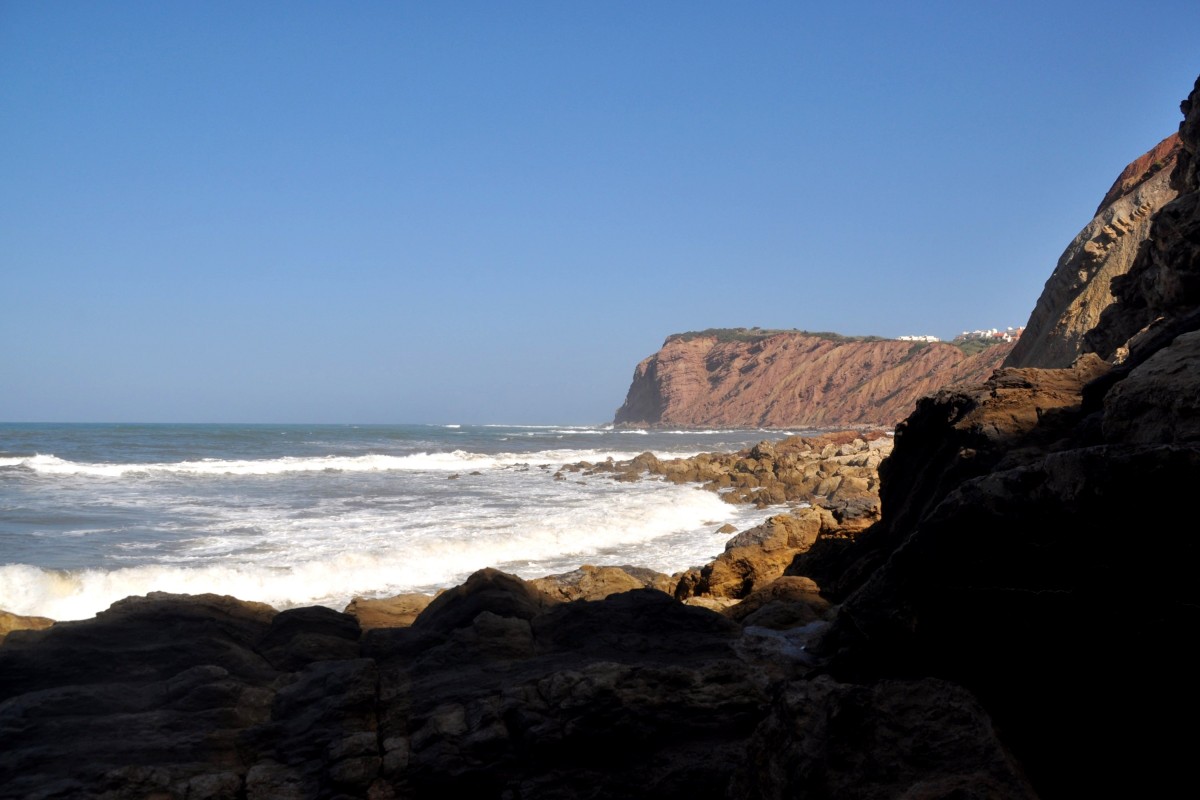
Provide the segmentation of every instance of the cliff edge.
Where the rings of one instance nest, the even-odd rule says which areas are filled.
[[[1127,166],[1117,178],[1092,219],[1075,238],[1061,256],[1030,317],[1023,336],[1005,362],[1008,367],[1068,367],[1084,349],[1084,336],[1098,324],[1101,314],[1115,299],[1110,288],[1113,279],[1128,272],[1150,232],[1151,221],[1156,213],[1179,194],[1170,179],[1182,146],[1178,134],[1173,134]]]
[[[1148,237],[1125,274],[1112,281],[1114,299],[1083,339],[1084,353],[1070,369],[1003,368],[984,384],[947,390],[926,398],[896,431],[893,455],[880,466],[882,521],[853,541],[819,543],[791,564],[789,575],[810,577],[842,606],[825,648],[833,675],[855,683],[931,674],[966,687],[980,699],[1038,792],[1045,797],[1170,793],[1186,776],[1196,736],[1175,734],[1165,719],[1192,720],[1200,710],[1200,658],[1191,642],[1200,625],[1199,551],[1186,498],[1200,479],[1200,180],[1196,168],[1200,136],[1200,80],[1182,107],[1181,145],[1170,183],[1179,196],[1153,216]]]
[[[513,576],[486,569],[431,601],[407,627],[364,627],[357,618],[319,607],[284,611],[216,595],[127,598],[93,619],[10,633],[0,648],[0,797],[214,800],[459,797],[729,800],[733,798],[1041,798],[1175,796],[1194,782],[1200,658],[1193,641],[1200,626],[1200,549],[1186,501],[1200,479],[1200,85],[1182,106],[1181,149],[1170,180],[1180,195],[1154,215],[1150,235],[1084,344],[1090,349],[1068,369],[1004,368],[981,384],[948,388],[924,399],[896,431],[893,453],[879,465],[881,519],[862,531],[816,506],[738,534],[684,589],[745,598],[722,614],[681,603],[625,571],[631,592],[567,602]],[[760,445],[733,464],[739,474],[756,477],[788,466],[780,448]],[[796,550],[783,576],[760,588],[758,552],[771,556],[771,567]],[[598,570],[582,569],[573,585],[599,582]]]
[[[970,356],[956,346],[940,342],[917,342],[788,331],[718,330],[669,336],[660,350],[637,365],[624,405],[616,412],[614,424],[634,426],[725,427],[833,427],[871,425],[891,427],[911,412],[917,399],[952,383],[981,381],[1009,355],[1012,344],[997,344]]]

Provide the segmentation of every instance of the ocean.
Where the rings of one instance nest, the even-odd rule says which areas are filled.
[[[156,591],[227,594],[284,608],[321,604],[341,610],[354,596],[381,597],[408,592],[431,592],[460,583],[476,569],[491,566],[528,578],[569,571],[583,564],[646,566],[667,574],[707,562],[721,552],[729,535],[715,532],[727,522],[743,530],[773,512],[726,504],[711,492],[650,478],[625,484],[602,475],[553,477],[563,464],[627,459],[648,450],[662,457],[734,450],[787,433],[757,430],[637,431],[598,426],[423,425],[0,424],[0,610],[61,620],[89,618],[120,598]]]

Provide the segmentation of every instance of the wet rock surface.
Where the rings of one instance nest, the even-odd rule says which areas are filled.
[[[922,402],[897,432],[894,452],[881,466],[881,520],[854,504],[817,504],[732,537],[723,562],[677,578],[673,593],[644,587],[587,600],[631,581],[658,584],[662,578],[629,570],[582,569],[539,585],[489,569],[435,598],[407,627],[375,627],[329,609],[276,610],[226,597],[157,594],[121,601],[95,619],[11,632],[0,647],[0,797],[10,798],[514,798],[957,798],[1173,796],[1192,783],[1200,662],[1193,641],[1200,626],[1200,554],[1186,505],[1200,478],[1194,382],[1200,314],[1195,276],[1200,252],[1200,192],[1195,155],[1200,139],[1200,83],[1184,106],[1180,156],[1170,179],[1180,195],[1155,216],[1152,235],[1094,332],[1095,353],[1067,369],[1006,369],[981,385],[946,390]],[[755,476],[767,459],[779,476],[779,449],[760,446],[725,473]],[[641,458],[638,473],[654,470],[652,458]]]
[[[627,461],[609,461],[598,464],[580,462],[562,467],[557,475],[606,476],[628,483],[652,476],[678,484],[695,483],[709,491],[717,492],[724,501],[734,504],[752,504],[762,508],[790,503],[817,503],[829,508],[858,509],[868,516],[879,492],[878,467],[891,451],[893,444],[889,431],[876,430],[844,431],[809,437],[789,436],[779,441],[764,441],[751,448],[733,453],[704,453],[686,458],[660,459],[649,451]]]

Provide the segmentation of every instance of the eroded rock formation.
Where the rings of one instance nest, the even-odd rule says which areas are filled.
[[[950,384],[982,380],[1005,359],[1013,345],[997,345],[970,356],[951,344],[872,339],[855,339],[798,332],[755,333],[751,331],[732,331],[733,337],[716,334],[678,335],[669,337],[659,351],[638,364],[625,402],[615,415],[615,424],[638,426],[723,427],[832,427],[873,425],[890,427],[909,414],[918,398]]]
[[[1031,315],[1024,334],[1005,361],[1005,366],[1066,368],[1084,351],[1084,336],[1098,324],[1101,314],[1114,300],[1110,287],[1112,279],[1128,272],[1143,243],[1148,238],[1152,216],[1179,194],[1169,181],[1181,148],[1178,134],[1172,134],[1125,168],[1101,203],[1094,218],[1074,239],[1060,258]]]
[[[590,476],[607,474],[617,480],[631,482],[646,476],[657,476],[674,483],[700,483],[704,489],[719,493],[723,501],[733,504],[753,504],[762,507],[798,502],[818,503],[847,513],[858,508],[859,515],[877,517],[878,467],[892,450],[892,438],[880,430],[860,432],[842,431],[813,437],[789,436],[777,442],[763,441],[754,447],[732,453],[704,453],[684,458],[660,459],[649,451],[627,461],[581,462],[564,466],[554,475],[557,480],[574,473]]]
[[[0,796],[8,798],[374,798],[464,796],[562,798],[711,798],[777,795],[797,786],[829,797],[865,779],[875,797],[898,796],[935,778],[957,787],[1002,786],[1004,796],[1033,796],[978,703],[958,687],[898,681],[860,688],[824,679],[774,699],[773,685],[797,681],[813,670],[798,633],[751,627],[653,590],[635,590],[594,602],[560,602],[513,576],[486,569],[434,601],[412,627],[360,631],[353,617],[326,609],[297,609],[277,614],[228,597],[158,595],[121,603],[92,620],[15,633],[0,651]],[[862,774],[862,736],[872,737],[870,772]],[[806,744],[778,748],[798,731]],[[757,766],[773,762],[782,768],[763,773]],[[929,728],[915,740],[903,731]],[[821,721],[808,736],[808,719]]]
[[[689,606],[656,589],[635,589],[592,601],[569,598],[657,577],[584,570],[544,591],[511,575],[485,569],[432,601],[409,626],[364,630],[355,617],[319,607],[284,612],[224,597],[155,595],[124,600],[91,620],[11,632],[0,648],[0,798],[421,798],[972,798],[1175,796],[1193,784],[1200,663],[1193,639],[1200,626],[1200,553],[1187,500],[1200,479],[1200,188],[1195,167],[1200,135],[1200,80],[1181,126],[1182,149],[1172,177],[1180,196],[1156,215],[1150,237],[1087,340],[1096,353],[1065,369],[1003,369],[982,385],[947,389],[925,399],[897,430],[895,451],[881,467],[883,518],[862,532],[826,525],[820,510],[734,536],[726,560],[691,585],[737,601],[720,612]],[[756,548],[766,555],[797,548],[782,577],[771,578],[741,556]]]
[[[1046,796],[1166,794],[1189,779],[1185,772],[1196,742],[1192,734],[1180,736],[1163,719],[1192,719],[1200,710],[1200,657],[1191,642],[1200,625],[1200,587],[1194,578],[1200,559],[1187,497],[1200,478],[1200,187],[1195,166],[1200,135],[1200,80],[1184,107],[1179,161],[1170,179],[1180,194],[1154,217],[1149,240],[1125,275],[1114,280],[1115,298],[1085,342],[1109,363],[1092,354],[1070,370],[1003,370],[983,388],[946,392],[924,401],[897,431],[896,446],[882,477],[884,518],[878,526],[822,563],[814,545],[788,571],[815,578],[836,573],[844,602],[823,647],[833,674],[845,680],[873,681],[890,676],[934,675],[967,687],[984,703],[1035,785]]]

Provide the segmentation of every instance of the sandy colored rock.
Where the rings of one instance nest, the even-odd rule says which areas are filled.
[[[527,581],[530,585],[550,597],[560,601],[589,600],[601,600],[613,594],[647,588],[669,593],[673,585],[669,576],[646,569],[630,566],[603,566],[583,565],[577,570]]]
[[[0,643],[2,643],[11,632],[22,630],[42,630],[53,625],[55,621],[45,617],[17,615],[0,609]]]
[[[434,599],[432,595],[414,593],[382,598],[368,598],[356,597],[344,608],[344,613],[354,616],[363,630],[391,627],[405,627],[412,624],[415,619]]]
[[[1200,714],[1200,658],[1193,643],[1200,624],[1200,552],[1187,513],[1200,473],[1192,377],[1200,359],[1200,294],[1193,296],[1198,237],[1187,216],[1200,200],[1194,156],[1200,141],[1200,82],[1185,107],[1181,152],[1172,179],[1182,192],[1154,221],[1150,261],[1123,283],[1097,329],[1129,349],[1119,366],[1085,355],[1070,369],[1005,369],[981,385],[947,390],[923,401],[897,432],[895,448],[880,470],[884,518],[865,530],[843,532],[858,500],[774,521],[734,536],[720,566],[734,591],[686,598],[722,611],[686,605],[659,591],[637,589],[586,602],[561,602],[515,576],[485,569],[433,601],[412,626],[363,630],[354,617],[317,607],[283,611],[218,595],[128,597],[93,619],[16,632],[0,648],[0,798],[357,798],[458,797],[728,800],[732,798],[985,798],[1174,796],[1194,780],[1195,738],[1186,726]],[[724,474],[768,486],[789,470],[818,484],[871,453],[851,439],[815,445],[795,464],[778,442],[738,455]],[[784,578],[770,578],[743,551],[768,558],[801,547]],[[838,609],[823,608],[831,584],[802,568],[822,565],[847,593]],[[695,459],[678,475],[713,475],[715,460]]]
[[[744,598],[756,589],[780,578],[797,553],[804,551],[815,542],[823,524],[832,518],[823,509],[805,508],[790,514],[776,515],[759,525],[737,534],[728,541],[723,553],[703,568],[686,572],[676,585],[675,596],[680,599],[698,596],[735,599]]]
[[[1181,148],[1178,154],[1176,167],[1171,173],[1171,185],[1179,194],[1176,199],[1164,205],[1154,217],[1146,243],[1126,274],[1115,279],[1112,288],[1116,301],[1104,310],[1099,323],[1086,337],[1086,349],[1110,359],[1140,331],[1151,325],[1186,317],[1200,309],[1200,174],[1197,153],[1200,136],[1200,90],[1195,90],[1181,105],[1185,118],[1179,129]]]
[[[1129,271],[1142,244],[1149,237],[1151,220],[1156,212],[1178,195],[1169,180],[1181,147],[1178,134],[1172,134],[1125,168],[1102,203],[1095,217],[1076,237],[1061,256],[1030,317],[1024,333],[1003,364],[1008,367],[1068,368],[1084,349],[1084,338],[1099,322],[1101,314],[1115,299],[1110,289],[1112,279]]]
[[[761,508],[788,503],[818,503],[830,507],[858,507],[871,515],[870,507],[877,504],[879,465],[891,450],[893,442],[882,430],[833,432],[814,437],[790,436],[778,441],[762,441],[752,448],[734,453],[703,453],[687,458],[660,459],[647,452],[632,460],[585,467],[583,462],[562,467],[562,471],[585,471],[589,475],[608,474],[620,481],[632,481],[646,475],[658,476],[673,483],[701,482],[707,490],[719,492],[722,500],[732,504],[752,504]]]
[[[742,601],[724,611],[727,616],[744,624],[779,629],[805,625],[824,618],[830,613],[832,606],[820,593],[820,589],[815,582],[806,577],[782,576],[763,587],[756,589]]]

